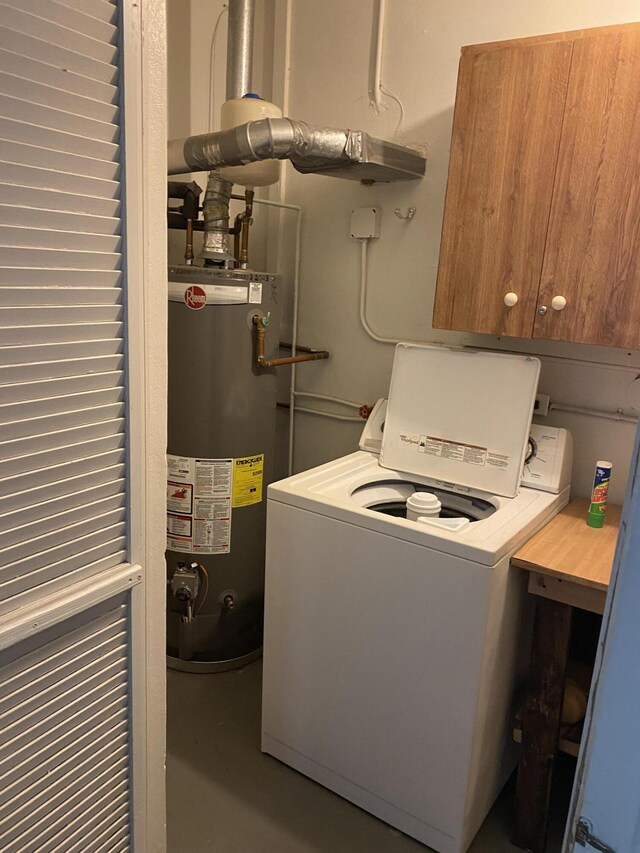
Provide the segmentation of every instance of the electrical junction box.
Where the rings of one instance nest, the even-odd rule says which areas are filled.
[[[353,210],[351,216],[351,237],[357,239],[369,239],[380,237],[381,218],[381,209],[376,207],[361,207]]]

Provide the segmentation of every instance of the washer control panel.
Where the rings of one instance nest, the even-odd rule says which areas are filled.
[[[554,493],[558,493],[571,482],[572,458],[572,436],[566,429],[532,424],[530,434],[521,482],[523,486]]]

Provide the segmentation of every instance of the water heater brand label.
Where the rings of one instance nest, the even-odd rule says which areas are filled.
[[[230,552],[234,459],[204,459],[167,455],[167,548],[174,551],[198,554],[221,554]]]
[[[188,308],[195,310],[199,310],[205,307],[207,300],[205,289],[197,285],[192,285],[185,289],[184,296],[184,301]]]

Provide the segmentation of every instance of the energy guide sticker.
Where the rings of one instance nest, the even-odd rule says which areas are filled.
[[[231,537],[232,493],[234,472],[233,459],[204,459],[167,455],[167,548],[174,551],[198,554],[218,554],[229,553]]]
[[[261,502],[263,489],[264,453],[252,456],[234,458],[233,463],[233,497],[232,504],[234,508],[248,506]]]

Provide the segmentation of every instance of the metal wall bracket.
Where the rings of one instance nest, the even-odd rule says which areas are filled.
[[[590,821],[584,817],[580,817],[577,824],[575,839],[577,844],[584,847],[589,844],[591,848],[602,853],[617,853],[613,849],[592,835],[593,826]]]
[[[416,207],[408,207],[406,213],[403,214],[400,208],[395,208],[394,213],[396,217],[402,220],[410,221],[414,216],[416,212]]]

